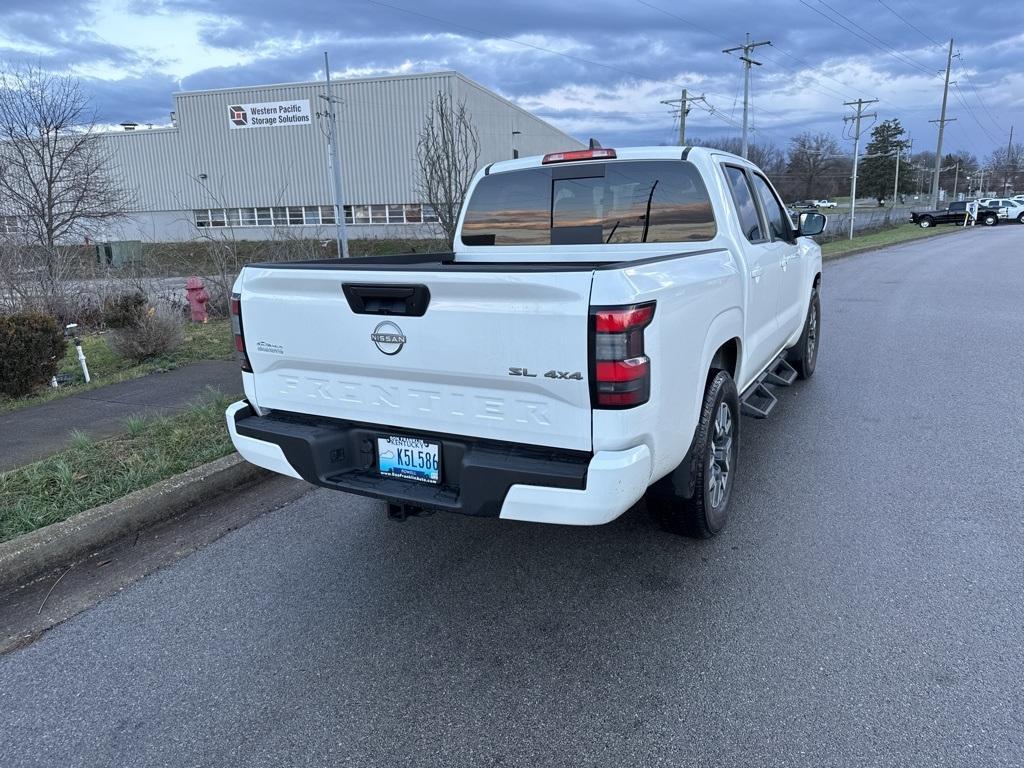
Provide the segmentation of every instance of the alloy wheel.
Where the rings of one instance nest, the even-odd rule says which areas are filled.
[[[717,409],[713,425],[708,468],[708,490],[709,500],[712,508],[718,508],[722,503],[726,495],[731,472],[733,433],[734,429],[732,413],[727,403],[722,402]]]

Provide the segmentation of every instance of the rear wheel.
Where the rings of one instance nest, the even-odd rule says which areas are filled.
[[[933,226],[934,222],[932,218],[927,216],[919,218],[918,223],[921,228],[927,228]]]
[[[682,466],[676,471],[693,477],[692,493],[688,496],[648,493],[647,506],[664,529],[697,538],[710,538],[724,529],[728,515],[728,505],[737,465],[739,438],[739,398],[732,377],[725,371],[716,371],[707,385],[698,426],[689,452],[684,460],[690,466]]]
[[[1023,224],[1024,224],[1024,212],[1020,213],[1017,218],[1018,223]]]
[[[800,379],[808,379],[813,375],[819,348],[821,325],[820,301],[818,288],[816,286],[812,291],[804,328],[798,343],[787,352],[786,357],[787,361],[795,368]]]
[[[995,226],[998,222],[998,218],[996,214],[989,213],[982,216],[981,219],[982,224],[986,226]]]

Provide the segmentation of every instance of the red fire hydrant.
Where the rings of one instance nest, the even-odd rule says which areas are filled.
[[[209,294],[205,289],[203,281],[198,277],[193,276],[188,279],[186,285],[186,297],[191,309],[191,318],[194,323],[207,323],[208,317],[206,306],[210,298]]]

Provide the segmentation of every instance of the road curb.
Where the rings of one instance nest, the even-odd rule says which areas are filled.
[[[37,530],[0,544],[0,589],[8,588],[82,558],[92,551],[113,541],[203,504],[238,487],[269,477],[272,473],[248,463],[237,454],[232,454],[132,493],[120,499],[75,515],[68,519]]]

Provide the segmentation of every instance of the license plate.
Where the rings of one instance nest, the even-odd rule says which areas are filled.
[[[439,444],[414,438],[392,436],[378,438],[378,463],[380,474],[382,475],[430,483],[439,483]]]

